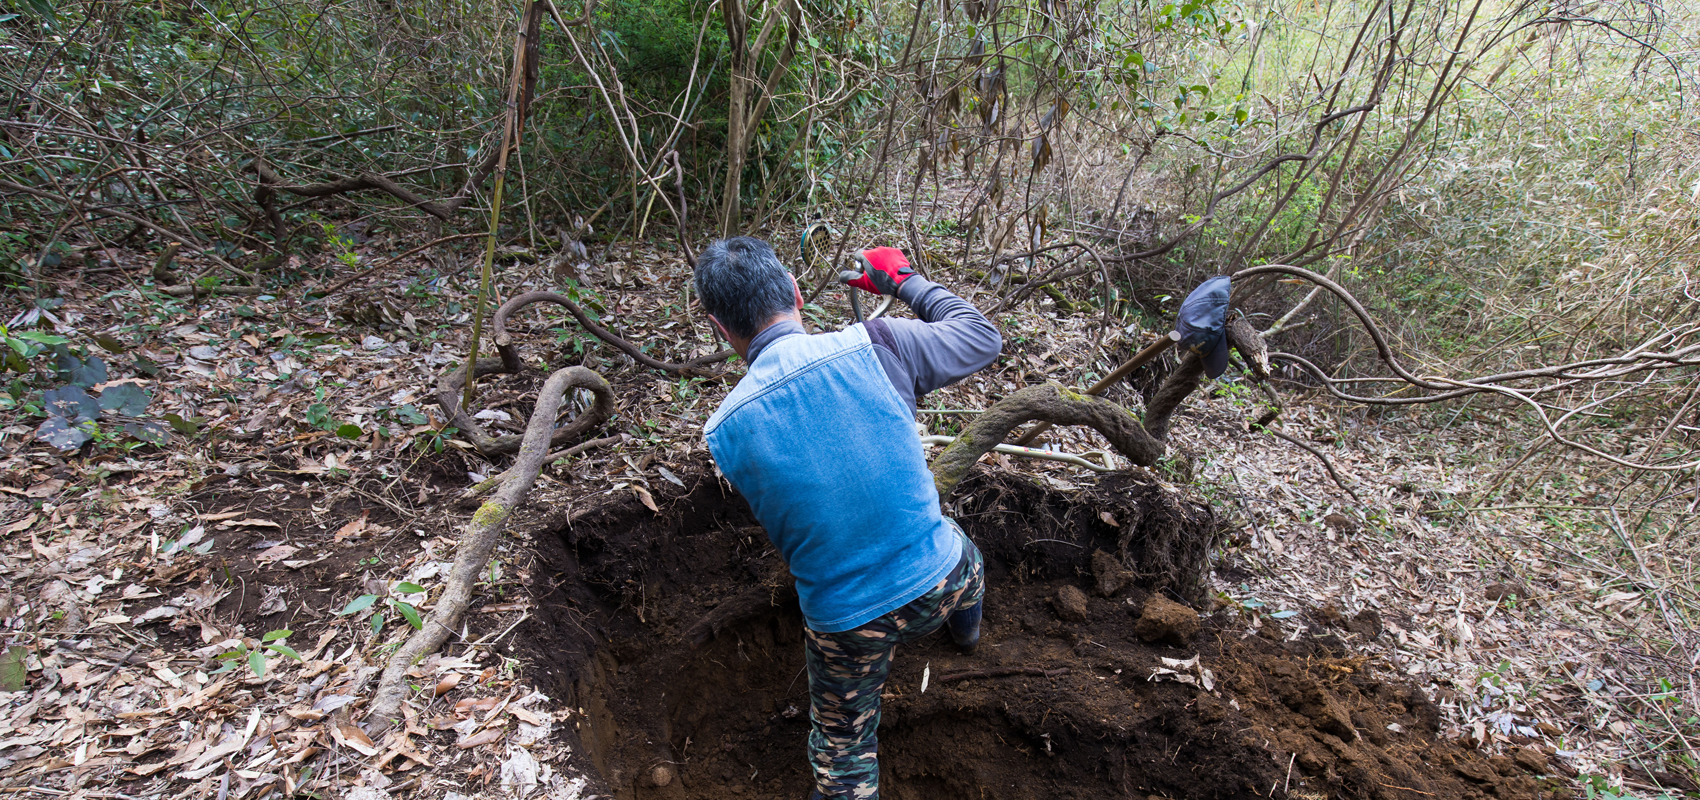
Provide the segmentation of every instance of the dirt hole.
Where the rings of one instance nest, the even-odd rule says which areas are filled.
[[[940,635],[899,652],[886,691],[880,737],[882,796],[891,800],[1070,798],[1470,798],[1567,797],[1536,750],[1491,758],[1435,738],[1439,713],[1421,691],[1383,678],[1344,648],[1333,629],[1270,620],[1262,635],[1246,636],[1246,622],[1226,612],[1204,618],[1196,636],[1185,642],[1144,641],[1174,626],[1140,624],[1151,586],[1106,566],[1127,541],[1129,520],[1150,520],[1208,540],[1209,515],[1119,475],[1072,495],[980,475],[965,484],[952,511],[987,556],[988,582],[985,638],[977,655],[964,658]],[[540,679],[576,710],[569,732],[615,798],[806,798],[810,786],[802,755],[809,707],[796,596],[782,584],[778,558],[741,500],[703,470],[660,498],[660,514],[625,496],[574,513],[557,537],[539,536],[535,592],[540,611],[520,642]],[[720,629],[698,649],[683,640],[709,627]],[[1010,674],[949,679],[969,671]],[[1166,663],[1197,657],[1197,667]]]

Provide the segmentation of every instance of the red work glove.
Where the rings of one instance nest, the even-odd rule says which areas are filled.
[[[899,285],[916,274],[900,249],[889,247],[880,247],[861,252],[869,269],[857,277],[854,272],[846,271],[843,275],[849,277],[845,282],[849,285],[875,294],[896,295]]]

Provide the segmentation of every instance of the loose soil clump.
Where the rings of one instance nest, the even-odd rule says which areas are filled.
[[[941,634],[901,651],[887,685],[880,734],[882,796],[891,800],[951,799],[1332,797],[1395,800],[1568,797],[1556,783],[1537,779],[1538,759],[1493,759],[1436,737],[1440,712],[1420,690],[1383,677],[1320,628],[1283,642],[1246,634],[1244,621],[1229,611],[1202,618],[1178,601],[1205,584],[1176,584],[1155,595],[1140,562],[1106,558],[1149,551],[1136,520],[1164,519],[1160,534],[1211,542],[1217,533],[1209,513],[1122,474],[1069,494],[978,474],[965,482],[950,510],[986,555],[988,582],[984,636],[975,656],[962,656]],[[556,537],[538,536],[537,614],[520,639],[538,679],[575,709],[577,747],[591,758],[607,792],[622,800],[714,798],[803,798],[811,788],[802,753],[810,719],[799,610],[780,561],[744,504],[705,466],[680,489],[658,494],[658,513],[629,496],[577,510]]]

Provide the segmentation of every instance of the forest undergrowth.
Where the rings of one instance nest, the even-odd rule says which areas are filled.
[[[1693,125],[1700,26],[1692,8],[1623,3],[967,3],[525,3],[497,10],[460,3],[28,3],[0,13],[0,272],[4,277],[0,658],[0,783],[49,796],[442,796],[488,789],[574,799],[602,792],[597,770],[562,732],[590,724],[584,709],[553,695],[514,639],[537,614],[535,540],[577,512],[630,496],[661,514],[704,456],[699,426],[728,388],[721,347],[692,301],[689,254],[722,234],[770,239],[799,275],[813,328],[842,326],[852,313],[831,267],[847,249],[889,243],[990,314],[1007,342],[996,365],[922,403],[930,434],[955,435],[978,413],[1028,385],[1089,386],[1168,329],[1181,298],[1204,278],[1280,263],[1305,270],[1236,280],[1235,305],[1271,345],[1269,390],[1245,361],[1186,400],[1157,466],[1131,466],[1090,429],[1060,427],[1046,439],[1209,508],[1223,528],[1204,607],[1242,635],[1292,643],[1332,632],[1379,673],[1415,682],[1441,709],[1441,736],[1487,756],[1528,757],[1588,798],[1700,794],[1700,581],[1700,130]],[[487,319],[502,301],[531,290],[558,290],[577,306],[528,311],[508,323],[529,370],[481,380],[468,416],[489,435],[521,433],[541,383],[535,367],[588,366],[612,385],[613,415],[556,455],[479,580],[475,607],[447,647],[410,668],[405,721],[373,739],[359,722],[386,658],[440,600],[475,488],[511,466],[450,422],[437,381],[498,344]],[[1092,469],[993,453],[977,468],[1078,498],[1098,479]],[[1165,355],[1104,395],[1136,412],[1179,363]],[[816,220],[831,225],[829,253],[791,260]]]

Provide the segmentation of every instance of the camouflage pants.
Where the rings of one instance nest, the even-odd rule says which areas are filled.
[[[878,799],[877,729],[880,721],[881,696],[896,646],[916,640],[941,628],[953,611],[970,608],[983,600],[984,570],[981,553],[958,528],[964,546],[961,561],[940,583],[910,603],[852,630],[826,634],[805,628],[806,665],[809,676],[812,729],[807,742],[808,758],[817,790],[827,798]]]

